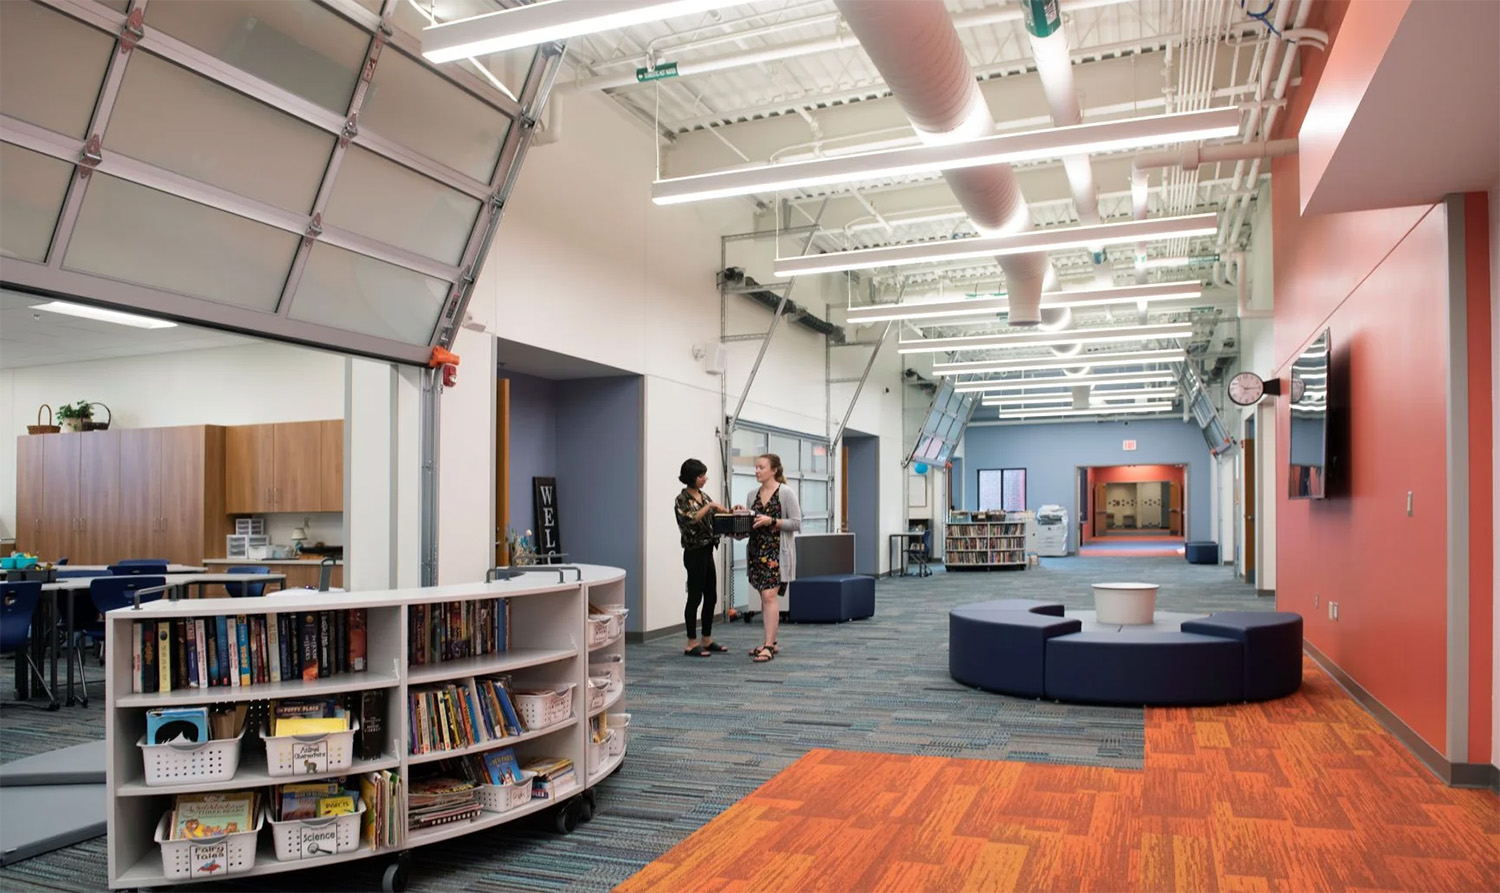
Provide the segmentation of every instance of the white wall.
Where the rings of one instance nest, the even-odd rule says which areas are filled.
[[[344,418],[344,359],[338,355],[294,346],[265,342],[230,348],[219,348],[0,371],[0,535],[14,535],[16,436],[26,436],[26,425],[35,423],[37,407],[44,402],[54,407],[82,399],[109,405],[114,429],[204,424],[231,425]]]

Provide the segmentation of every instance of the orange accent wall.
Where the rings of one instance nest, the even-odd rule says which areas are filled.
[[[1187,530],[1186,520],[1187,502],[1185,487],[1185,468],[1177,465],[1125,465],[1121,466],[1094,466],[1086,469],[1089,505],[1087,506],[1086,521],[1083,529],[1085,542],[1100,534],[1093,530],[1094,516],[1094,486],[1100,483],[1120,483],[1166,481],[1183,491],[1184,530]]]
[[[1277,607],[1304,615],[1306,638],[1440,753],[1447,754],[1447,475],[1445,445],[1447,222],[1443,205],[1302,217],[1298,158],[1273,162],[1272,200],[1275,306],[1275,360],[1278,374],[1327,325],[1337,360],[1347,360],[1349,419],[1346,480],[1330,500],[1290,500],[1286,495],[1287,439],[1278,437]],[[1490,451],[1488,334],[1487,227],[1470,224],[1470,275],[1470,449],[1477,458],[1469,484],[1477,503],[1471,510],[1471,634],[1468,762],[1487,762],[1489,751],[1489,673],[1492,532],[1488,466]],[[1337,51],[1326,55],[1301,49],[1303,84],[1290,100],[1285,135],[1308,130],[1309,105],[1323,106],[1323,67],[1364,51],[1379,53],[1385,44],[1361,48],[1355,40],[1337,43],[1347,17],[1360,15],[1369,4],[1318,4]],[[1348,91],[1348,101],[1358,101],[1364,85],[1330,77],[1328,90]],[[1476,277],[1484,282],[1482,326],[1476,318]],[[1285,400],[1276,406],[1282,431],[1290,423]],[[1339,601],[1339,621],[1329,620],[1326,603]],[[1414,494],[1414,517],[1405,515],[1407,492]]]

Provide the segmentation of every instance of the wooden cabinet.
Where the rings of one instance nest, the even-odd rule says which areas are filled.
[[[25,436],[18,440],[17,489],[17,546],[52,560],[65,556],[74,564],[108,564],[124,558],[157,557],[192,565],[223,551],[223,537],[231,527],[224,509],[224,429],[216,426],[183,427]]]
[[[337,512],[343,509],[342,490],[343,421],[338,420],[229,427],[226,433],[225,509],[230,515],[278,512]]]

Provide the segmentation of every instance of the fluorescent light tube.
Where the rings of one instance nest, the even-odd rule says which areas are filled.
[[[1020,371],[1071,369],[1084,365],[1093,366],[1132,365],[1138,364],[1183,362],[1186,358],[1186,351],[1178,348],[1087,354],[1067,359],[1046,358],[1033,360],[999,361],[990,360],[934,363],[931,371],[937,375],[990,374]]]
[[[1161,398],[1177,394],[1177,387],[1149,387],[1118,390],[1103,390],[1093,389],[1089,396],[1091,404],[1095,406],[1109,405],[1103,401],[1118,399],[1136,399],[1144,397]],[[997,406],[1039,402],[1072,402],[1072,395],[1028,394],[1007,396],[1003,395],[985,396],[981,399],[981,406]]]
[[[1219,258],[1215,255],[1196,257],[1179,256],[1173,257],[1143,258],[1136,258],[1133,265],[1137,269],[1159,269],[1211,264]]]
[[[925,145],[658,180],[653,185],[653,203],[663,205],[779,191],[789,189],[905,176],[1000,163],[1017,163],[1132,149],[1141,147],[1232,136],[1240,131],[1240,114],[1236,108],[1220,108],[988,136],[953,143]]]
[[[1128,413],[1166,412],[1174,409],[1174,402],[1159,402],[1129,406],[1081,409],[1042,409],[1002,410],[997,413],[997,418],[1004,419],[1039,418],[1062,418],[1076,416],[1110,415]]]
[[[733,5],[744,0],[544,0],[534,3],[423,28],[422,55],[433,63],[442,63],[591,34]]]
[[[1061,394],[1057,395],[1029,395],[985,397],[981,402],[981,406],[995,406],[1029,404],[1044,404],[1061,403],[1071,406],[1073,399],[1072,394]]]
[[[1217,214],[1206,214],[1061,228],[1031,230],[1009,235],[971,238],[854,250],[788,258],[776,258],[773,267],[775,277],[783,277],[991,256],[996,256],[1153,240],[1184,238],[1217,233]]]
[[[898,341],[898,352],[903,354],[1004,348],[1016,346],[1044,346],[1077,343],[1094,343],[1115,341],[1168,339],[1189,337],[1193,331],[1191,324],[1160,324],[1110,327],[1054,333],[1038,332],[1025,332],[1018,334],[980,335]],[[1079,360],[1067,365],[1076,366],[1093,360]]]
[[[846,320],[850,325],[889,321],[990,315],[1008,312],[1009,306],[1007,297],[966,298],[850,308]],[[1192,283],[1164,283],[1083,290],[1044,292],[1041,297],[1041,309],[1135,303],[1142,300],[1157,300],[1199,299],[1202,295],[1202,286]]]
[[[1080,378],[1053,377],[1037,379],[1002,379],[957,383],[953,386],[956,393],[967,393],[997,394],[1002,392],[1029,391],[1086,386],[1151,384],[1161,382],[1172,382],[1176,378],[1170,373],[1127,373],[1114,376],[1099,376]]]
[[[174,322],[108,309],[62,301],[53,301],[48,303],[32,305],[30,309],[50,312],[98,321],[139,328],[154,329],[176,327]]]

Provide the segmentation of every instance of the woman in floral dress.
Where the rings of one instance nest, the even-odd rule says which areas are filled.
[[[756,662],[769,662],[779,651],[777,637],[780,615],[778,598],[786,592],[787,584],[795,579],[794,535],[801,529],[802,516],[796,492],[787,486],[781,459],[776,454],[763,454],[755,460],[755,471],[758,487],[747,494],[746,503],[754,514],[753,526],[747,545],[747,568],[751,588],[760,593],[764,635],[764,642],[749,653]]]

